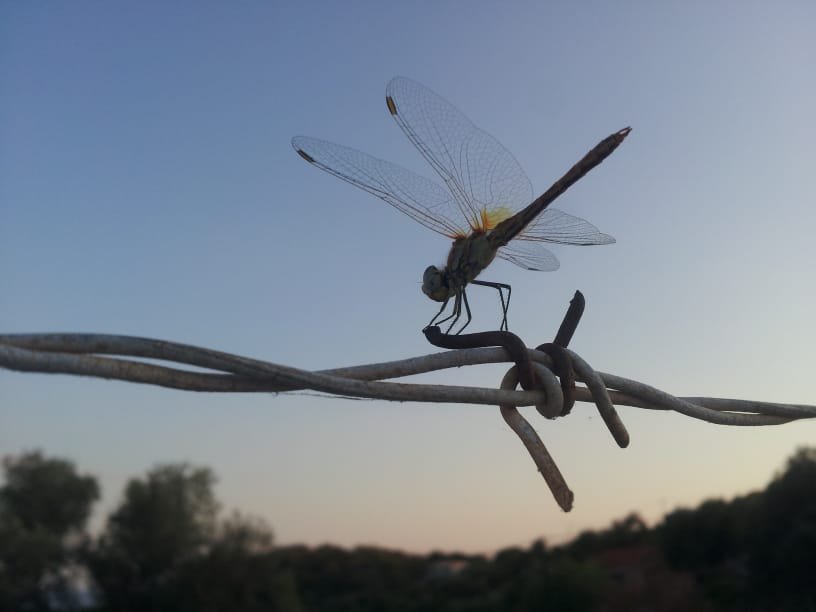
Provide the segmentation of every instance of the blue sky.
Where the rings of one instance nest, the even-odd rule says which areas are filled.
[[[563,266],[556,273],[532,273],[498,261],[482,277],[513,284],[510,327],[532,346],[552,337],[575,288],[587,295],[587,312],[571,346],[598,369],[641,380],[673,393],[815,404],[812,386],[816,176],[813,171],[816,4],[804,2],[573,3],[557,2],[341,3],[4,3],[0,9],[0,328],[5,332],[90,332],[132,334],[192,343],[313,370],[434,353],[419,331],[437,308],[419,290],[424,268],[444,261],[449,243],[371,196],[311,167],[293,152],[289,139],[299,133],[347,144],[431,177],[430,169],[387,114],[384,87],[395,74],[415,78],[445,97],[514,152],[539,194],[600,139],[629,124],[634,131],[616,153],[560,199],[557,207],[588,219],[618,240],[612,247],[554,248]],[[217,492],[226,505],[268,519],[280,542],[370,543],[413,550],[448,549],[487,551],[544,536],[554,542],[636,510],[652,521],[674,506],[761,488],[798,445],[814,443],[814,424],[801,422],[776,428],[728,429],[667,414],[620,408],[633,440],[626,451],[616,447],[589,405],[554,423],[530,416],[576,493],[575,511],[564,515],[555,505],[526,453],[495,410],[484,406],[387,404],[302,396],[198,395],[123,383],[0,371],[0,454],[35,448],[71,458],[101,478],[105,496],[95,523],[118,501],[125,480],[160,462],[185,460],[213,467],[220,477]],[[422,380],[455,384],[498,384],[504,368],[497,366],[444,372]],[[496,326],[495,293],[471,291],[475,330]]]

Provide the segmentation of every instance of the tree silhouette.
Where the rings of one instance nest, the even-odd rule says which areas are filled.
[[[812,572],[816,564],[816,448],[801,448],[788,460],[786,469],[769,484],[763,497],[751,558],[751,569],[756,579],[754,583],[760,596],[779,605],[779,609],[789,610],[816,609],[816,583]]]
[[[79,476],[73,463],[64,460],[44,458],[40,452],[30,452],[15,458],[9,456],[3,460],[5,483],[0,490],[0,610],[48,610],[53,608],[70,609],[79,605],[69,587],[70,571],[84,542],[83,531],[93,503],[100,496],[96,479],[91,476]]]
[[[637,514],[629,514],[603,530],[584,532],[571,542],[552,548],[537,540],[529,548],[511,547],[490,556],[435,552],[424,556],[363,546],[349,551],[335,546],[275,548],[272,530],[262,521],[236,513],[221,521],[213,488],[215,477],[211,470],[180,463],[160,466],[128,482],[122,499],[93,547],[82,532],[98,490],[94,477],[78,475],[72,463],[32,453],[4,460],[6,479],[0,490],[0,611],[71,609],[81,603],[71,596],[66,568],[84,559],[99,591],[97,611],[170,610],[177,612],[309,612],[418,612],[431,609],[443,612],[519,612],[544,609],[621,611],[647,608],[657,610],[762,610],[787,611],[816,609],[816,585],[811,576],[816,563],[816,448],[798,450],[764,491],[729,500],[707,500],[695,509],[677,509],[652,530]]]
[[[122,503],[108,519],[107,528],[87,560],[105,601],[116,610],[143,609],[159,604],[158,595],[181,563],[205,551],[215,532],[217,505],[212,490],[215,478],[211,470],[204,468],[194,468],[186,464],[161,465],[148,472],[144,479],[131,479],[127,485]]]
[[[739,534],[735,533],[729,504],[721,500],[709,500],[700,505],[696,510],[678,509],[666,516],[660,528],[661,542],[668,561],[675,567],[682,569],[708,569],[735,555],[739,540]]]
[[[219,524],[217,518],[219,506],[212,489],[216,478],[211,470],[183,464],[158,465],[142,479],[131,479],[126,487],[123,501],[109,518],[106,530],[86,559],[99,589],[102,601],[110,610],[164,610],[200,612],[227,610],[246,612],[297,611],[301,609],[293,575],[280,570],[278,561],[271,555],[273,539],[271,530],[261,521],[236,514]]]

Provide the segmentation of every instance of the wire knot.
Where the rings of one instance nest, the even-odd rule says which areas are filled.
[[[430,343],[441,348],[454,349],[479,348],[501,345],[515,364],[504,374],[500,388],[514,390],[519,383],[525,391],[539,390],[545,393],[545,403],[536,405],[536,410],[548,420],[569,414],[575,401],[576,366],[580,369],[607,426],[620,447],[626,447],[629,442],[628,433],[620,420],[603,385],[598,386],[596,373],[579,357],[566,348],[572,337],[583,313],[585,302],[580,290],[576,292],[553,343],[540,344],[536,350],[545,353],[549,358],[550,368],[532,360],[526,346],[519,337],[508,331],[495,331],[467,334],[443,334],[438,326],[426,327],[423,332]],[[514,405],[499,405],[502,417],[518,436],[530,454],[560,507],[565,511],[571,511],[574,496],[554,461],[535,430]]]

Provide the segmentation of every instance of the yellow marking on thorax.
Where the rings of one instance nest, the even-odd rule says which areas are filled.
[[[508,207],[500,206],[489,210],[483,208],[480,213],[481,228],[484,232],[495,228],[501,222],[512,216],[512,212]]]

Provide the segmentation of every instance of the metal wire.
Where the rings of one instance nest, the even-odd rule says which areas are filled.
[[[512,361],[506,349],[498,347],[458,349],[395,361],[318,371],[314,372],[189,345],[154,339],[114,335],[84,334],[0,334],[0,367],[14,371],[67,374],[142,383],[189,391],[218,392],[291,392],[310,390],[340,396],[386,400],[496,405],[501,407],[502,415],[527,448],[561,508],[569,512],[574,497],[534,429],[517,411],[517,407],[536,405],[541,413],[549,417],[562,416],[563,397],[550,358],[542,351],[527,349],[527,355],[533,364],[540,390],[514,390],[515,380],[506,377],[502,388],[387,382],[381,381],[462,366]],[[575,401],[594,402],[619,447],[626,447],[630,438],[612,404],[659,410],[669,410],[714,424],[745,426],[775,425],[816,417],[816,406],[704,397],[677,397],[638,381],[596,371],[572,350],[564,349],[572,360],[577,380],[585,384],[574,389]],[[155,363],[151,360],[169,362],[198,369],[172,367]]]
[[[445,351],[401,360],[318,371],[314,372],[189,345],[160,340],[127,336],[96,334],[0,334],[0,367],[17,371],[69,374],[142,383],[192,391],[221,392],[281,392],[307,389],[340,395],[388,400],[498,405],[531,406],[546,400],[541,391],[516,391],[481,387],[375,382],[463,366],[507,362],[509,358],[503,348],[482,348]],[[743,426],[776,425],[796,420],[816,417],[816,406],[706,397],[676,397],[639,381],[592,370],[607,388],[614,404],[660,410],[670,410],[711,423]],[[175,368],[131,359],[126,357],[156,360],[203,368],[209,372]],[[540,352],[528,349],[530,360],[551,368],[550,358]],[[577,387],[576,400],[594,402],[590,389]],[[578,364],[583,361],[575,352],[568,351]],[[579,372],[578,381],[586,382]]]

